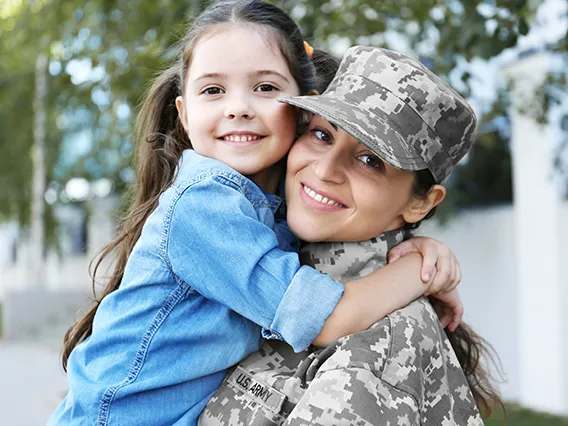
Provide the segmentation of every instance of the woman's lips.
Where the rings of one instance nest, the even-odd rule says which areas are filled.
[[[329,194],[321,193],[316,190],[305,184],[301,183],[300,188],[300,197],[304,203],[311,207],[319,210],[330,211],[336,211],[341,210],[346,208],[347,206],[336,199],[332,198]]]

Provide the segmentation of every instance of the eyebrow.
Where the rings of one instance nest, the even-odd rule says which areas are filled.
[[[288,79],[282,74],[274,70],[259,70],[248,74],[253,75],[263,76],[268,75],[274,75],[278,76],[284,80],[288,83],[290,83]],[[221,73],[203,73],[193,81],[197,81],[210,78],[225,78],[227,74]]]
[[[290,83],[288,79],[282,74],[274,70],[258,70],[260,71],[256,71],[254,74],[261,76],[268,75],[274,75],[278,76],[287,82]]]
[[[209,78],[221,78],[225,76],[225,74],[215,73],[206,73],[202,74],[194,80],[197,81]]]

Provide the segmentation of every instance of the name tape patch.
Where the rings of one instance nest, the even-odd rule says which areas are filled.
[[[257,379],[241,367],[237,367],[235,371],[228,377],[228,382],[237,389],[244,393],[248,397],[261,404],[273,412],[279,414],[283,404],[286,399],[286,396],[277,390],[262,381]]]

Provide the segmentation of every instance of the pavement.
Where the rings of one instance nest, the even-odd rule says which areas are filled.
[[[5,426],[45,426],[51,414],[65,395],[67,388],[66,377],[61,367],[59,359],[59,349],[52,343],[29,341],[12,341],[0,340],[0,425]]]

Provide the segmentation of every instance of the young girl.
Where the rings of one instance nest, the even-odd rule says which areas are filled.
[[[388,251],[399,244],[426,218],[445,197],[446,190],[441,184],[473,144],[476,119],[467,102],[418,62],[403,55],[383,49],[357,46],[348,50],[335,78],[323,95],[287,98],[286,102],[315,114],[307,129],[290,151],[287,164],[286,191],[289,227],[302,239],[311,243],[301,248],[302,261],[342,281],[362,276],[386,265]],[[235,368],[209,403],[198,421],[200,426],[259,426],[420,425],[429,426],[452,425],[475,426],[483,424],[480,414],[489,415],[492,406],[501,402],[478,359],[486,351],[482,339],[464,324],[446,336],[431,306],[425,298],[420,298],[375,324],[366,331],[342,338],[325,348],[295,353],[283,342],[267,342]],[[318,195],[327,197],[335,203],[322,203]]]
[[[283,339],[299,352],[313,343],[326,344],[343,335],[362,329],[425,291],[418,280],[407,279],[406,268],[420,266],[420,257],[408,256],[376,275],[344,284],[299,263],[296,240],[281,220],[281,199],[274,194],[283,175],[283,160],[296,136],[296,109],[276,101],[279,97],[311,94],[315,86],[314,70],[305,51],[300,32],[291,19],[278,8],[258,1],[221,2],[214,5],[196,20],[184,41],[179,62],[158,77],[147,98],[137,124],[140,146],[137,197],[117,239],[104,251],[103,256],[116,251],[118,258],[114,274],[97,304],[67,333],[63,361],[68,373],[69,391],[48,424],[147,425],[192,424],[222,380],[227,369],[260,347],[262,336]],[[403,280],[395,293],[390,283]]]

